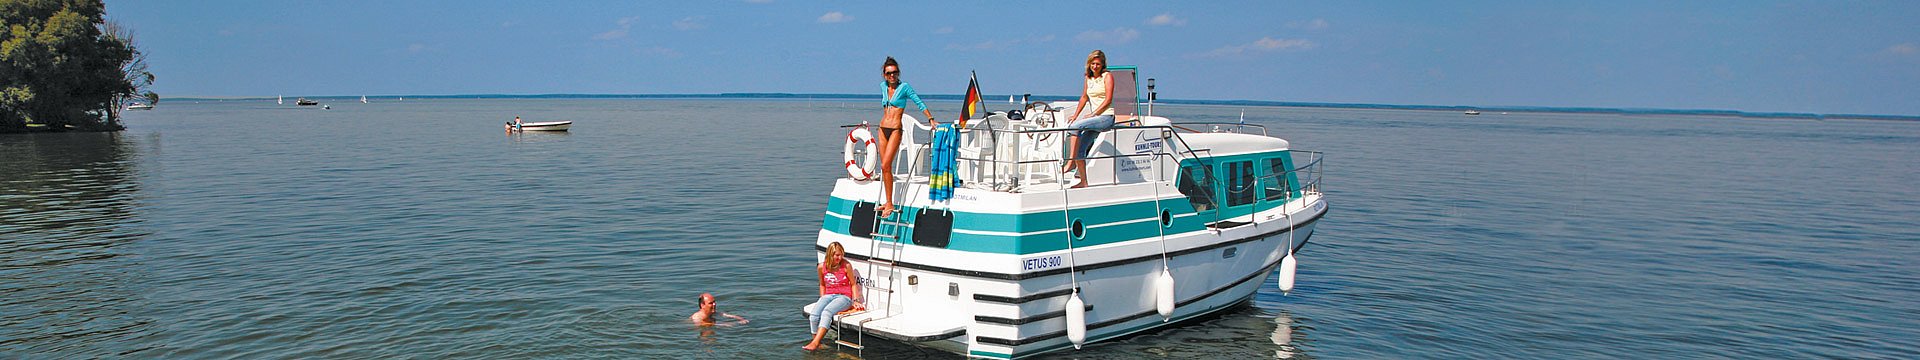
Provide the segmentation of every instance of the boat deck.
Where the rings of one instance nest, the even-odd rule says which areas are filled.
[[[908,312],[887,316],[880,311],[868,310],[839,315],[838,319],[843,331],[857,331],[864,325],[869,336],[878,336],[898,341],[918,342],[945,339],[964,335],[967,323],[959,322],[948,324],[939,323],[946,320],[933,317],[931,312]],[[843,334],[842,339],[849,338]]]

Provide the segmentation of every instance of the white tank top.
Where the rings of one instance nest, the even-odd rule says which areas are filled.
[[[1080,104],[1083,106],[1092,106],[1107,102],[1109,95],[1106,90],[1106,81],[1105,76],[1110,73],[1103,73],[1098,76],[1086,79],[1086,87],[1085,91],[1088,99],[1088,104]],[[1114,111],[1110,103],[1105,110],[1096,115],[1113,115]]]

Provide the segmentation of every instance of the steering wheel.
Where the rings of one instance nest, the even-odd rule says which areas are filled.
[[[1027,104],[1025,112],[1027,116],[1033,123],[1041,128],[1046,129],[1055,127],[1057,123],[1057,113],[1049,103],[1039,101],[1035,101]],[[1028,137],[1036,141],[1047,141],[1054,132],[1044,132],[1039,134],[1029,133]]]

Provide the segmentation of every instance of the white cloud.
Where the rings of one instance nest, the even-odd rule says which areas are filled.
[[[946,26],[944,27],[938,28],[933,31],[933,33],[938,34],[948,34],[953,33],[955,29],[951,26]]]
[[[1053,35],[1049,34],[1044,36],[1030,36],[1021,39],[1003,40],[990,40],[974,43],[961,44],[959,43],[948,44],[944,49],[948,50],[971,51],[998,50],[1011,48],[1023,44],[1037,44],[1049,42],[1057,38]]]
[[[644,48],[634,50],[639,54],[658,57],[673,58],[679,58],[684,54],[672,48],[657,46],[652,47]]]
[[[1323,19],[1318,18],[1307,21],[1295,21],[1289,22],[1285,25],[1289,28],[1312,30],[1323,30],[1330,27],[1330,23]]]
[[[1008,47],[1019,42],[1018,40],[1008,41],[1001,41],[989,40],[983,42],[968,44],[948,44],[946,47],[947,50],[990,50]]]
[[[692,30],[703,29],[707,27],[704,16],[691,16],[673,22],[672,27],[677,30],[685,31]]]
[[[1186,24],[1187,20],[1182,18],[1178,18],[1168,13],[1164,13],[1148,19],[1146,23],[1150,25],[1159,26],[1171,25],[1178,26],[1182,26]]]
[[[1306,50],[1316,48],[1318,44],[1306,39],[1276,39],[1269,37],[1264,37],[1248,44],[1228,46],[1216,49],[1205,53],[1195,54],[1189,57],[1219,57],[1236,56],[1251,53],[1290,50]]]
[[[822,15],[817,20],[818,23],[841,23],[853,21],[854,17],[837,11],[833,11]]]
[[[1311,41],[1303,39],[1275,39],[1268,37],[1264,37],[1254,42],[1251,47],[1261,50],[1273,50],[1298,49],[1306,50],[1318,46]]]
[[[1076,36],[1076,40],[1087,42],[1098,42],[1114,44],[1125,43],[1137,39],[1139,35],[1139,31],[1129,28],[1121,27],[1108,31],[1089,31],[1083,32]]]
[[[628,29],[616,29],[594,35],[592,39],[601,40],[613,40],[623,38],[628,35]]]
[[[622,18],[616,21],[619,28],[594,35],[592,39],[601,40],[614,40],[627,37],[632,26],[642,18],[636,16]]]
[[[1885,52],[1896,55],[1911,55],[1920,54],[1920,46],[1915,43],[1904,43],[1891,46],[1884,50]]]

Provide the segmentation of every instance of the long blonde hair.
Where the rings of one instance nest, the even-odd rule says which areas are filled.
[[[1107,66],[1107,58],[1103,51],[1095,49],[1089,54],[1086,61],[1086,78],[1092,78],[1099,77],[1102,73],[1106,72]],[[1097,71],[1091,64],[1096,59],[1100,60],[1101,66]]]
[[[833,271],[837,270],[844,265],[844,247],[837,241],[829,244],[824,262],[828,271]]]

